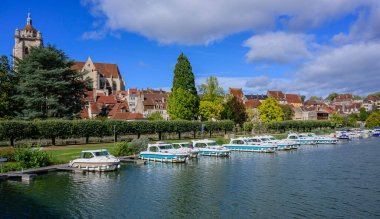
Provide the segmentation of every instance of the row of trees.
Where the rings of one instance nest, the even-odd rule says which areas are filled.
[[[135,121],[113,120],[99,121],[101,120],[44,120],[28,121],[6,120],[4,121],[0,121],[0,140],[9,140],[12,146],[15,140],[30,139],[51,139],[54,146],[55,144],[55,139],[58,138],[64,139],[71,138],[86,138],[86,143],[88,143],[90,137],[96,137],[115,136],[115,140],[117,140],[117,136],[131,134],[139,136],[143,134],[158,134],[160,140],[163,133],[177,133],[181,139],[181,133],[190,132],[196,133],[203,130],[203,131],[211,133],[217,131],[232,131],[234,127],[234,122],[226,120],[214,122],[205,122],[180,120],[170,121]]]

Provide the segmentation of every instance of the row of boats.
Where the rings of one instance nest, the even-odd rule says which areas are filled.
[[[177,163],[178,162],[185,162],[190,158],[195,158],[199,155],[206,156],[210,156],[223,157],[230,156],[231,151],[248,152],[273,153],[276,151],[283,151],[296,149],[303,144],[336,144],[339,140],[336,138],[325,136],[318,136],[312,133],[302,134],[290,133],[287,139],[278,140],[271,136],[242,137],[236,138],[232,138],[228,144],[218,145],[215,141],[207,139],[199,140],[194,140],[190,142],[171,143],[159,142],[155,144],[149,144],[147,150],[140,153],[139,157],[144,160],[152,161]]]
[[[279,140],[270,135],[250,137],[245,137],[231,138],[229,144],[218,145],[216,141],[208,139],[198,140],[194,140],[190,142],[182,142],[174,143],[158,142],[154,144],[149,144],[145,151],[141,151],[138,158],[149,161],[175,163],[185,162],[189,159],[201,156],[205,156],[226,157],[230,156],[232,151],[247,152],[273,153],[277,151],[284,151],[298,149],[301,145],[332,144],[338,143],[340,139],[349,139],[359,136],[366,137],[373,136],[378,137],[380,134],[380,129],[369,132],[356,132],[338,131],[331,136],[322,136],[311,133],[304,133],[300,134],[294,133],[289,133],[286,139]],[[98,150],[92,150],[82,151],[81,157],[70,162],[69,166],[89,171],[111,171],[120,168],[120,160],[112,155],[106,150],[102,149]],[[351,136],[349,138],[345,138],[345,135]],[[363,133],[369,133],[365,136]]]

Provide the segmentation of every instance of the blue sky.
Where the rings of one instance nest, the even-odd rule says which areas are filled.
[[[0,54],[11,55],[14,41],[13,36],[15,28],[22,28],[25,24],[28,11],[32,14],[33,26],[42,32],[45,45],[50,43],[65,51],[72,60],[84,61],[90,56],[93,61],[118,64],[127,86],[141,88],[161,88],[170,89],[174,66],[179,53],[184,52],[191,62],[198,84],[204,82],[207,76],[217,76],[223,88],[240,87],[248,94],[264,93],[268,90],[280,90],[289,93],[324,96],[333,91],[353,93],[363,95],[380,90],[380,1],[370,0],[303,1],[299,0],[268,1],[254,0],[218,0],[205,2],[200,0],[164,0],[160,1],[142,0],[77,0],[58,1],[28,0],[3,0],[0,10]]]

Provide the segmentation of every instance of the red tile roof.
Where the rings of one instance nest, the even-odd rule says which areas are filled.
[[[302,104],[302,100],[300,96],[301,95],[293,94],[285,94],[286,101],[289,103],[300,104]]]
[[[351,94],[341,94],[337,95],[334,99],[335,102],[349,101],[353,100],[353,95]]]
[[[268,91],[267,94],[268,97],[272,97],[279,101],[284,101],[286,100],[285,97],[284,93],[281,91]]]
[[[21,30],[25,30],[30,31],[37,32],[37,31],[32,25],[28,24]]]
[[[87,91],[85,92],[85,96],[84,100],[90,102],[94,102],[94,98],[93,91]]]
[[[241,97],[242,99],[244,95],[242,89],[240,88],[229,88],[229,94],[230,94],[236,97],[241,99]]]
[[[254,100],[249,100],[245,102],[245,107],[250,108],[258,108],[261,104],[261,102],[257,99],[252,99]]]
[[[83,108],[80,112],[80,118],[84,119],[88,119],[89,117],[88,110],[86,107],[84,110]]]
[[[365,100],[365,101],[369,101],[374,102],[378,101],[380,99],[376,96],[374,95],[370,95],[366,97]]]
[[[114,96],[100,96],[97,98],[97,102],[99,103],[110,104],[116,104],[117,102],[116,97]]]
[[[111,118],[111,119],[115,119],[130,120],[140,120],[144,119],[143,115],[140,113],[120,112],[122,113],[115,113]]]
[[[99,72],[108,78],[111,78],[111,75],[113,78],[117,78],[121,77],[120,74],[117,64],[101,63],[95,63],[94,61],[95,70]],[[85,62],[74,62],[73,66],[71,68],[75,70],[80,71],[82,70],[85,64]]]
[[[124,110],[128,112],[129,111],[129,107],[127,103],[125,102],[121,102],[123,103],[118,103],[114,105],[110,112],[109,111],[108,116],[113,116],[114,114],[122,112],[122,110]]]
[[[95,103],[90,103],[91,114],[99,114],[101,111],[100,106],[99,108],[99,104]]]

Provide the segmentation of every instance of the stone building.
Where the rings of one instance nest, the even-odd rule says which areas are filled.
[[[28,13],[27,22],[25,27],[20,30],[16,27],[14,39],[15,37],[15,44],[13,50],[13,57],[16,58],[22,59],[27,55],[28,55],[31,48],[34,47],[39,47],[43,46],[43,41],[41,32],[37,31],[32,25],[32,19],[30,13]]]

